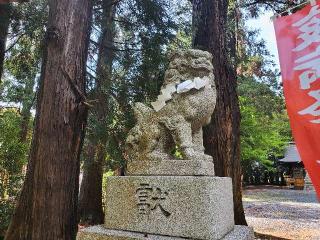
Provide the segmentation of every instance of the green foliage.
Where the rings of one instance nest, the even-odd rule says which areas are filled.
[[[22,37],[19,42],[12,50],[5,63],[5,67],[8,74],[3,84],[3,89],[5,90],[2,95],[2,100],[6,102],[15,103],[21,103],[28,106],[29,110],[33,104],[34,94],[34,88],[36,80],[36,76],[40,69],[39,65],[40,59],[39,53],[35,52],[35,48],[36,46],[32,40],[26,37]]]
[[[21,188],[23,178],[22,169],[27,162],[28,143],[24,143],[20,142],[20,130],[21,118],[16,110],[0,110],[0,133],[1,131],[0,140],[0,233],[8,226],[9,222],[13,209],[14,205],[14,201],[18,195]]]
[[[251,13],[251,17],[263,8],[256,7],[260,4],[252,4],[253,1],[244,1],[241,9],[236,9],[236,23],[231,24],[236,29],[237,43],[237,47],[236,51],[237,59],[238,91],[240,98],[241,122],[241,162],[245,178],[257,171],[262,172],[275,170],[275,162],[283,153],[285,145],[291,140],[291,134],[288,117],[287,118],[282,90],[279,79],[279,74],[269,52],[267,51],[264,40],[259,38],[259,31],[255,30],[247,29],[244,21]],[[282,8],[282,4],[275,4],[275,7]],[[268,0],[260,2],[264,4],[268,4]],[[236,4],[233,8],[237,8]],[[264,5],[267,9],[268,5]]]
[[[117,4],[114,19],[114,41],[109,45],[104,47],[106,51],[112,49],[112,70],[111,83],[106,83],[111,80],[108,77],[103,80],[107,87],[102,89],[105,95],[106,102],[101,104],[105,106],[105,113],[104,117],[99,116],[95,108],[90,109],[90,114],[88,120],[88,125],[85,143],[89,142],[102,142],[106,144],[106,169],[115,169],[125,165],[125,160],[126,156],[124,146],[127,133],[134,124],[134,120],[132,108],[134,102],[143,102],[147,104],[154,100],[157,96],[164,77],[164,73],[167,65],[167,51],[172,46],[179,47],[184,44],[187,47],[190,37],[186,33],[188,30],[190,34],[191,13],[190,2],[183,0],[178,6],[171,1],[165,0],[159,0],[155,1],[147,0],[124,0]],[[97,86],[97,60],[100,53],[98,48],[99,44],[92,44],[88,63],[89,71],[92,75],[89,81],[88,88],[89,98],[96,99],[95,90]],[[92,36],[92,40],[100,39],[102,32],[99,30],[103,28],[103,11],[96,11],[94,14],[94,26]],[[187,23],[185,18],[188,14],[190,18]],[[99,1],[95,8],[100,9]]]
[[[117,54],[121,68],[118,69],[127,71],[122,75],[126,83],[129,87],[130,97],[133,97],[134,101],[149,102],[154,100],[157,95],[162,82],[164,71],[167,63],[166,54],[166,47],[174,38],[177,27],[177,23],[170,13],[173,4],[169,1],[165,0],[159,0],[155,1],[147,0],[139,1],[141,0],[129,0],[121,2],[118,8],[116,16],[119,21],[117,24],[117,38],[116,42],[122,44],[116,44],[117,49],[121,48],[128,51],[129,55],[125,52],[117,52]]]
[[[263,11],[272,11],[280,14],[281,13],[286,10],[294,7],[305,1],[293,0],[258,0],[260,1],[254,0],[242,0],[240,4],[242,8],[246,10],[246,17],[257,18],[265,12]]]
[[[11,45],[8,46],[8,52],[5,63],[5,76],[3,85],[1,86],[2,92],[1,100],[5,102],[16,103],[22,103],[22,106],[30,110],[33,104],[35,86],[37,77],[40,71],[41,45],[44,36],[46,17],[46,1],[42,0],[38,0],[32,3],[17,5],[14,9],[14,16],[11,20],[10,29],[16,33],[14,34],[9,34]]]
[[[246,171],[248,171],[257,163],[261,164],[269,170],[274,167],[274,162],[272,161],[283,154],[284,147],[290,139],[288,120],[284,111],[279,113],[274,112],[266,114],[258,109],[255,105],[254,100],[244,97],[240,97],[240,105],[242,117],[241,122],[241,154],[242,164]]]
[[[284,151],[284,148],[291,139],[291,134],[288,117],[285,109],[283,97],[273,90],[266,84],[249,78],[250,79],[242,79],[242,80],[239,86],[240,102],[241,118],[241,158],[243,170],[245,175],[251,174],[256,169],[272,171],[275,169],[275,160],[282,156]]]
[[[26,164],[26,153],[28,148],[28,144],[19,142],[19,138],[21,119],[19,114],[14,110],[0,110],[0,133],[1,131],[0,140],[0,169],[6,170],[8,174],[15,174],[20,173],[23,165]]]
[[[192,40],[190,35],[189,35],[184,31],[179,30],[176,35],[175,38],[169,47],[170,50],[185,49],[190,49],[191,47]]]
[[[10,220],[14,210],[14,206],[15,202],[12,200],[4,200],[0,199],[0,238],[1,240],[3,235],[4,236],[6,230],[10,223]]]

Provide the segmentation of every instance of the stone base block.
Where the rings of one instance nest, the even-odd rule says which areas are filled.
[[[147,176],[153,175],[160,176],[214,176],[214,165],[212,161],[187,160],[163,160],[161,161],[129,161],[127,165],[127,175],[140,176],[142,175]]]
[[[126,177],[109,177],[107,183],[107,193],[105,227],[109,229],[121,230],[146,233],[150,234],[199,239],[220,239],[233,229],[234,225],[232,187],[231,178],[210,177],[180,176],[128,176]]]
[[[185,238],[172,237],[166,236],[147,234],[126,231],[112,230],[107,229],[103,226],[94,226],[92,227],[86,228],[78,232],[77,240],[185,240]],[[254,240],[254,235],[253,231],[250,227],[240,226],[234,226],[234,229],[225,236],[220,239],[223,240]]]

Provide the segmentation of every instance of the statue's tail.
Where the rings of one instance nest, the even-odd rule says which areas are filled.
[[[155,111],[149,107],[145,105],[142,103],[139,102],[135,104],[133,109],[134,111],[134,115],[138,123],[142,122],[143,120],[144,119],[149,118]]]
[[[144,150],[140,148],[141,144],[141,137],[144,136],[144,131],[145,131],[143,122],[149,122],[146,119],[150,118],[154,113],[155,111],[152,109],[143,104],[138,102],[134,105],[133,109],[134,111],[134,115],[137,121],[137,123],[129,132],[126,141],[125,147],[127,152],[131,159],[131,160],[139,157],[139,153],[140,153]]]

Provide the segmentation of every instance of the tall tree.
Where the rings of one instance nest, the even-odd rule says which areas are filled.
[[[75,239],[77,228],[77,202],[78,192],[79,158],[85,126],[87,112],[85,92],[85,68],[88,39],[87,40],[91,11],[91,0],[50,0],[49,5],[49,16],[44,48],[43,62],[37,104],[37,110],[33,140],[29,158],[28,169],[24,185],[12,220],[6,235],[6,240],[28,240],[32,239],[63,240]]]
[[[237,90],[236,70],[232,65],[230,60],[232,56],[228,56],[226,39],[227,33],[227,20],[229,0],[193,0],[193,47],[211,52],[213,55],[213,62],[217,92],[217,101],[215,110],[213,114],[211,122],[204,130],[204,144],[207,153],[213,156],[215,167],[215,172],[217,176],[227,176],[232,178],[234,203],[235,224],[246,225],[242,201],[241,182],[240,147],[240,114]]]
[[[10,20],[11,4],[0,4],[0,84],[3,71],[3,65],[5,54],[6,47],[6,43],[8,32],[8,31]]]
[[[107,127],[109,111],[109,103],[112,80],[112,65],[114,56],[113,47],[114,37],[115,33],[113,20],[115,16],[116,6],[113,0],[102,0],[102,13],[100,26],[101,30],[101,34],[98,44],[98,60],[96,74],[95,88],[92,95],[98,101],[91,110],[90,117],[95,119],[94,132],[88,137],[87,152],[85,156],[83,172],[83,177],[81,185],[79,200],[79,214],[80,222],[91,225],[100,224],[104,222],[104,215],[102,205],[102,188],[103,168],[106,156],[106,147],[108,136],[108,131]]]

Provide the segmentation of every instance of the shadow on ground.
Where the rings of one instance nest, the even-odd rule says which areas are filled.
[[[289,240],[291,239],[277,237],[270,235],[263,234],[255,232],[254,234],[256,239],[259,240]]]

